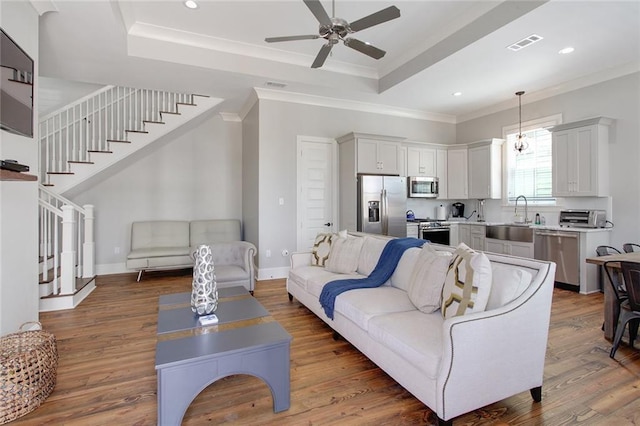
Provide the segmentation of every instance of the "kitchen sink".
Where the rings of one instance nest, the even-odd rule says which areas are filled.
[[[533,243],[534,239],[534,230],[529,225],[523,224],[512,224],[510,225],[490,225],[486,226],[486,238],[489,238],[502,240],[522,242],[529,242]]]

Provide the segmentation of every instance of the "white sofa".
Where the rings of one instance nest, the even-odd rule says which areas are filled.
[[[141,279],[143,272],[149,270],[177,269],[194,267],[193,253],[196,247],[202,244],[210,245],[212,249],[216,280],[219,287],[243,285],[253,294],[255,286],[254,257],[256,253],[255,245],[241,240],[241,222],[235,219],[180,221],[153,221],[133,222],[131,229],[131,248],[126,261],[127,268],[139,271],[137,281]]]
[[[555,271],[555,264],[510,256],[486,253],[492,269],[491,294],[485,311],[444,319],[440,310],[427,314],[415,308],[407,293],[410,277],[421,249],[411,248],[404,252],[392,277],[381,287],[353,290],[340,294],[335,300],[334,320],[328,318],[318,300],[323,286],[331,280],[363,276],[371,273],[388,238],[359,234],[364,240],[358,261],[358,271],[352,275],[335,274],[320,266],[311,266],[312,253],[292,253],[287,285],[290,301],[294,297],[329,325],[416,397],[436,413],[440,424],[452,424],[453,418],[529,389],[535,401],[540,401]],[[453,247],[431,245],[436,249],[453,253]]]

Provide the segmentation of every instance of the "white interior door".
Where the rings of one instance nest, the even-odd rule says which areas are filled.
[[[313,245],[317,232],[335,232],[335,222],[337,218],[337,190],[336,143],[333,139],[299,136],[297,143],[297,221],[298,225],[297,234],[297,251],[309,251]]]

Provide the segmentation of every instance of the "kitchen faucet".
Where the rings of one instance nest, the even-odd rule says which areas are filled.
[[[516,198],[515,203],[515,213],[514,211],[515,216],[518,216],[518,200],[523,197],[525,204],[525,215],[524,222],[525,224],[530,223],[530,221],[528,217],[528,203],[527,199],[524,195],[520,195]]]

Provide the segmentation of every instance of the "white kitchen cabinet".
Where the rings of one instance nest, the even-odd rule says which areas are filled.
[[[470,242],[469,247],[475,250],[479,250],[483,251],[485,250],[486,228],[484,225],[467,225],[470,229]]]
[[[462,148],[452,148],[447,151],[447,181],[448,199],[468,199],[468,150],[466,145]]]
[[[528,242],[522,242],[499,240],[501,239],[486,238],[485,243],[486,251],[501,254],[505,254],[534,259],[534,243]]]
[[[407,176],[423,176],[434,177],[437,173],[436,154],[437,150],[433,148],[407,147]]]
[[[400,164],[400,143],[392,141],[372,139],[368,138],[358,138],[357,143],[357,167],[358,173],[399,175]]]
[[[447,149],[436,149],[436,177],[438,178],[439,192],[437,198],[442,199],[448,199],[448,182],[447,169],[448,171],[447,162]]]
[[[419,238],[419,224],[417,223],[407,223],[407,237]]]
[[[467,224],[459,224],[457,225],[458,229],[458,235],[457,244],[463,243],[470,247],[472,246],[471,235],[471,226]]]
[[[475,199],[502,199],[502,146],[505,140],[499,139],[489,139],[468,144],[468,198]]]
[[[603,117],[555,126],[551,129],[552,135],[552,194],[559,197],[580,196],[607,196],[609,192],[609,126],[614,120]]]

